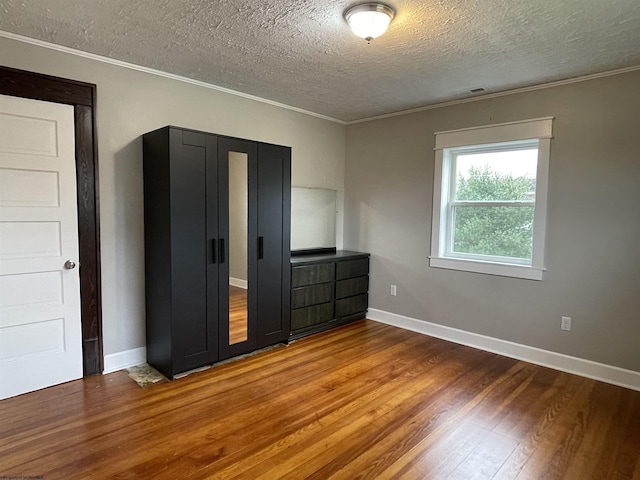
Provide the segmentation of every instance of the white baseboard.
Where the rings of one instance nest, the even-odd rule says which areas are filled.
[[[597,380],[638,391],[640,391],[640,372],[625,369],[592,361],[532,347],[432,323],[376,309],[369,308],[367,318],[383,323],[438,338],[516,359]]]
[[[107,374],[134,366],[141,365],[146,363],[146,347],[142,347],[138,348],[112,354],[105,355],[104,360],[104,369],[103,374]]]
[[[246,280],[241,279],[232,277],[229,277],[229,285],[237,287],[244,289],[248,289],[248,281]]]

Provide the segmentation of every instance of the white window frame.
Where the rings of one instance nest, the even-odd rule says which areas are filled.
[[[552,137],[553,116],[544,118],[440,132],[435,132],[435,165],[430,266],[433,267],[536,280],[542,280],[544,269],[544,258],[546,231],[547,197],[550,145]],[[536,192],[533,229],[533,245],[531,263],[512,258],[448,252],[448,248],[452,243],[452,217],[451,213],[453,206],[467,202],[450,202],[450,190],[455,187],[455,179],[452,174],[455,170],[455,156],[461,152],[467,151],[471,152],[499,147],[522,148],[537,141],[538,155],[536,178]],[[529,202],[490,202],[491,206],[523,204]],[[477,205],[482,202],[468,202]]]

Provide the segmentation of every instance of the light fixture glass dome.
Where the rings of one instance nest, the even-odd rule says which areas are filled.
[[[380,3],[364,3],[352,7],[347,10],[344,15],[354,34],[368,41],[381,35],[386,31],[395,13],[391,7]]]

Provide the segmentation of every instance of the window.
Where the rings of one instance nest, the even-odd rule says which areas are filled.
[[[430,265],[435,267],[540,280],[544,269],[544,250],[547,184],[550,142],[552,135],[552,117],[513,123],[436,133],[436,166],[434,184],[434,203]]]

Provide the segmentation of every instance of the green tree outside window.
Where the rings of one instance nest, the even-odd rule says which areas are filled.
[[[533,202],[530,206],[492,206],[460,205],[454,206],[454,237],[453,248],[455,252],[510,257],[531,260],[532,250],[534,208]],[[488,164],[481,167],[470,167],[467,175],[458,175],[455,201],[480,201],[484,202],[497,201],[535,201],[535,180],[522,177],[515,178],[510,175],[493,171]]]

